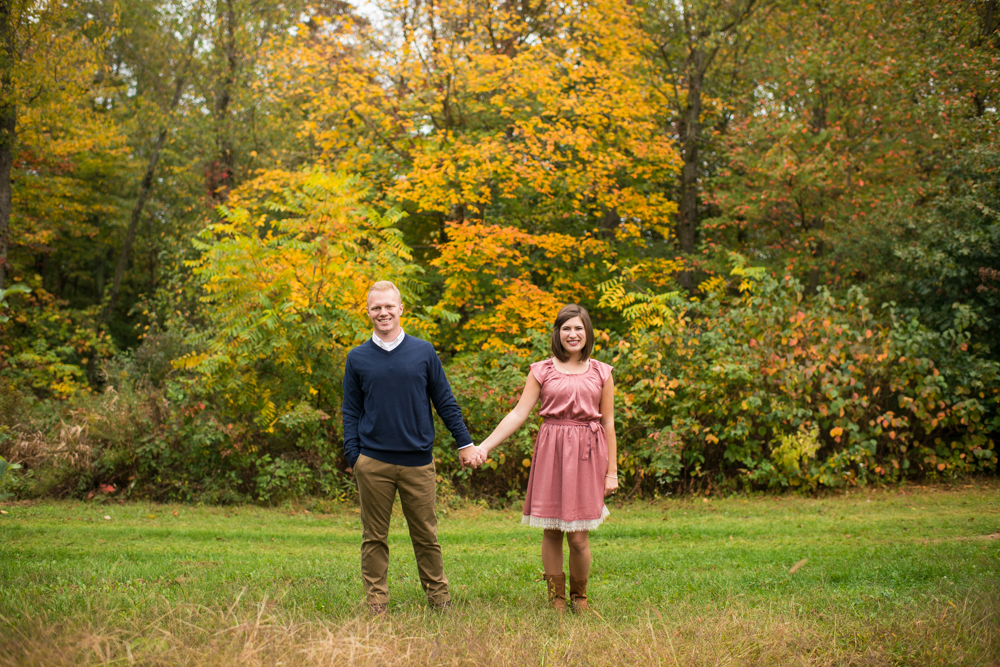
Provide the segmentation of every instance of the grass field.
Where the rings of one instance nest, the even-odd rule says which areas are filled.
[[[370,619],[362,605],[359,569],[360,520],[350,505],[323,514],[305,509],[65,502],[6,504],[0,517],[0,665],[127,664],[242,665],[826,665],[947,664],[1000,665],[1000,489],[994,481],[959,486],[862,491],[816,499],[789,497],[684,498],[611,507],[612,517],[591,537],[594,565],[589,592],[597,613],[559,619],[545,608],[540,572],[540,532],[520,526],[518,509],[497,512],[469,504],[441,513],[440,536],[456,606],[445,615],[426,610],[403,521],[396,512],[391,537],[391,608],[386,620]]]

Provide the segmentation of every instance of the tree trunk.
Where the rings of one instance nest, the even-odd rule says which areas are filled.
[[[997,0],[986,0],[982,3],[983,11],[983,33],[984,37],[989,38],[997,28],[998,2]]]
[[[216,131],[217,154],[213,165],[209,168],[208,185],[210,196],[218,203],[224,202],[233,186],[235,174],[235,152],[231,134],[232,130],[228,111],[232,97],[232,89],[236,81],[238,60],[236,51],[235,30],[236,21],[234,0],[217,0],[216,11],[216,22],[224,33],[216,42],[220,44],[225,62],[224,71],[220,76],[216,85],[214,111]]]
[[[106,267],[113,259],[113,250],[109,248],[104,254],[100,256],[98,262],[95,273],[96,293],[96,297],[99,302],[103,298],[106,276]]]
[[[599,228],[602,235],[606,238],[613,239],[616,229],[621,225],[621,218],[615,207],[609,207],[601,205],[602,213],[599,223]]]
[[[679,250],[689,256],[695,249],[698,226],[698,208],[700,161],[699,148],[702,137],[701,114],[708,70],[719,51],[731,43],[750,17],[757,0],[731,0],[692,2],[666,3],[662,15],[653,10],[653,24],[666,31],[656,38],[658,57],[664,60],[667,86],[673,89],[672,101],[678,122],[678,139],[682,163],[676,233]],[[689,270],[678,273],[677,280],[689,292],[694,288],[694,274]],[[684,45],[683,55],[676,48],[678,42]],[[666,15],[663,23],[659,17]]]
[[[5,288],[8,272],[9,225],[12,209],[12,191],[11,174],[13,158],[13,152],[16,135],[16,106],[13,101],[13,95],[8,93],[9,87],[0,85],[0,96],[10,102],[0,105],[0,289]]]
[[[12,203],[12,193],[11,174],[16,136],[17,109],[13,81],[13,70],[15,59],[15,37],[14,22],[11,0],[0,0],[0,289],[5,288],[8,272],[9,226]]]
[[[149,255],[149,281],[148,294],[154,294],[156,287],[156,265],[157,253],[151,252]],[[155,247],[154,228],[151,218],[147,218],[147,230],[148,242],[151,248]]]
[[[694,47],[690,54],[687,65],[687,93],[686,104],[682,114],[680,132],[682,165],[681,178],[681,192],[677,233],[680,250],[684,253],[689,254],[694,252],[697,221],[698,176],[698,146],[701,134],[700,116],[702,105],[702,89],[706,66],[706,55],[700,47]],[[677,278],[683,288],[689,291],[693,289],[693,274],[689,271],[682,271]]]
[[[156,166],[168,133],[168,127],[163,127],[160,131],[151,153],[145,174],[140,185],[139,195],[131,215],[125,241],[119,256],[109,298],[102,315],[102,322],[106,325],[110,320],[116,306],[123,278],[129,263],[139,221],[153,185]],[[185,83],[183,73],[176,81],[174,93],[168,112],[173,112],[179,102]]]
[[[102,320],[106,325],[110,320],[116,306],[122,281],[130,260],[132,246],[135,238],[138,224],[146,202],[151,191],[157,163],[168,132],[164,127],[160,132],[151,154],[145,174],[140,186],[139,196],[132,212],[125,240],[119,256],[109,298],[103,314]]]

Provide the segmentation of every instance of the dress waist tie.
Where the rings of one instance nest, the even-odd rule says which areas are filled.
[[[589,460],[594,444],[605,431],[601,422],[597,420],[589,421],[583,421],[567,419],[558,419],[546,418],[543,423],[545,424],[569,426],[578,426],[589,427],[595,437],[590,439],[587,447],[583,450],[581,460]]]

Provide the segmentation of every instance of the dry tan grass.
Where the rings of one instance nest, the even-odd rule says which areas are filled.
[[[29,468],[34,468],[44,464],[67,464],[78,470],[90,468],[93,458],[93,449],[89,442],[87,426],[62,422],[57,432],[50,436],[38,431],[23,431],[15,432],[15,437],[5,443],[2,454],[6,460],[20,463]]]
[[[166,399],[151,390],[140,396],[123,396],[109,386],[103,394],[71,412],[68,421],[60,421],[58,427],[43,432],[26,423],[17,423],[8,437],[0,446],[0,455],[9,461],[19,463],[29,469],[61,470],[65,478],[71,480],[77,476],[91,471],[101,449],[111,443],[120,448],[127,448],[139,438],[144,424],[159,422],[166,407]],[[47,489],[47,493],[58,496],[70,490],[64,484]]]
[[[220,610],[185,605],[165,607],[159,617],[127,621],[95,618],[74,625],[46,623],[43,618],[0,619],[5,636],[0,639],[0,666],[123,665],[370,666],[436,665],[510,667],[525,665],[922,665],[1000,665],[1000,621],[997,614],[999,596],[992,592],[968,598],[960,609],[949,604],[910,615],[898,612],[882,621],[864,621],[857,619],[803,616],[787,610],[732,607],[724,610],[672,608],[665,613],[654,609],[625,622],[606,622],[598,613],[585,618],[506,613],[501,609],[458,608],[443,616],[428,612],[399,614],[377,621],[363,614],[340,621],[306,621],[291,617],[270,600]]]

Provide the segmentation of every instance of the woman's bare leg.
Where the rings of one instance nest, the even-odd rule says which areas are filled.
[[[542,556],[544,572],[551,575],[560,574],[563,572],[563,532],[556,530],[547,530],[543,531],[542,550]]]
[[[569,571],[571,577],[581,580],[587,580],[591,564],[591,555],[589,543],[589,531],[568,532],[566,535],[569,548]]]

